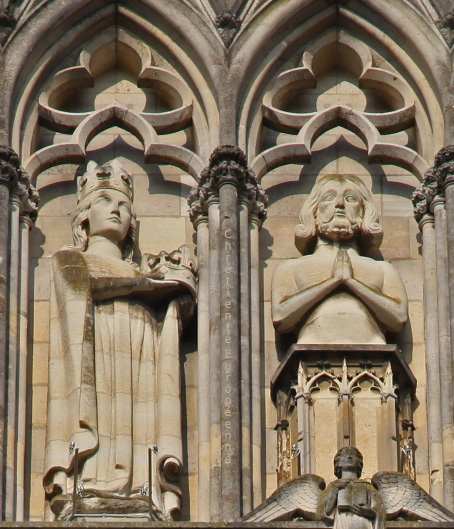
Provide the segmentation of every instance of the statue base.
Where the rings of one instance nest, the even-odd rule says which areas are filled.
[[[342,446],[356,446],[367,457],[363,475],[370,478],[377,470],[400,471],[414,479],[414,457],[412,407],[416,386],[416,380],[396,345],[347,345],[293,344],[271,379],[271,394],[278,411],[278,421],[276,427],[278,434],[278,481],[280,485],[299,474],[314,473],[330,479],[332,475],[332,458]]]
[[[60,495],[53,498],[50,503],[50,507],[55,516],[56,521],[86,520],[111,522],[114,521],[118,522],[164,521],[163,516],[154,506],[150,514],[149,499],[116,497],[112,498],[101,497],[93,495],[89,496],[77,497],[76,502],[74,507],[72,495]]]

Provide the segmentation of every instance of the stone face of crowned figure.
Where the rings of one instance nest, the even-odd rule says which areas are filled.
[[[166,476],[172,473],[175,478],[181,469],[182,449],[179,370],[179,345],[182,319],[188,318],[193,308],[194,290],[186,280],[178,280],[178,266],[172,279],[167,279],[165,273],[142,273],[132,259],[136,235],[136,222],[132,204],[133,194],[132,179],[114,160],[101,167],[91,161],[79,184],[77,209],[73,222],[74,245],[57,252],[52,259],[52,283],[48,415],[44,484],[50,508],[56,518],[65,518],[74,481],[74,454],[68,452],[70,444],[78,448],[78,477],[84,492],[78,503],[83,511],[93,513],[148,512],[147,500],[141,497],[140,489],[148,479],[148,448],[157,443],[161,451],[152,467],[153,483],[152,498],[159,516],[170,520],[178,515],[181,496],[174,482],[166,488]],[[188,263],[184,271],[187,277],[193,275]],[[170,375],[173,381],[170,385],[166,382]],[[167,383],[165,392],[159,389]]]
[[[300,213],[300,222],[295,231],[295,243],[303,257],[285,261],[278,266],[273,276],[272,287],[272,311],[275,328],[282,333],[295,332],[298,344],[386,344],[386,331],[399,332],[407,322],[407,298],[405,288],[399,274],[390,263],[376,260],[370,257],[379,247],[383,234],[370,192],[358,177],[353,175],[328,175],[321,178],[315,185]]]

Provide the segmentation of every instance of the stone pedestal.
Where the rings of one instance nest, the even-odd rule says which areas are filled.
[[[367,454],[363,475],[369,477],[379,470],[402,471],[414,479],[414,457],[412,407],[416,386],[416,380],[396,345],[296,345],[292,346],[271,379],[271,395],[278,409],[278,447],[284,445],[283,438],[292,440],[291,458],[295,463],[288,462],[288,449],[285,454],[278,453],[278,479],[281,484],[297,474],[314,473],[330,479],[332,475],[332,458],[341,446],[356,446],[363,454]],[[293,468],[290,474],[289,465]]]

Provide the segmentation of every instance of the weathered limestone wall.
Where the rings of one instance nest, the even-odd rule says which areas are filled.
[[[293,339],[276,333],[271,318],[271,277],[280,261],[300,256],[294,244],[294,230],[302,204],[320,175],[339,173],[357,174],[371,190],[385,234],[380,254],[398,270],[407,288],[410,318],[403,332],[387,339],[399,346],[418,382],[413,412],[417,482],[428,490],[441,469],[429,466],[428,400],[431,391],[426,382],[426,343],[423,265],[420,230],[413,216],[411,197],[440,147],[454,142],[452,128],[452,27],[439,21],[448,14],[447,2],[406,2],[398,0],[377,5],[376,0],[339,2],[260,0],[245,2],[158,0],[138,1],[132,6],[50,0],[33,13],[36,2],[24,2],[13,13],[20,22],[5,44],[0,111],[0,142],[16,149],[40,195],[39,217],[30,233],[28,375],[24,519],[41,521],[44,513],[43,466],[45,444],[50,319],[50,256],[71,241],[71,219],[76,207],[76,175],[82,175],[89,159],[101,164],[116,158],[134,178],[139,250],[135,254],[174,250],[184,243],[198,256],[198,246],[204,250],[203,306],[182,338],[182,394],[185,464],[183,480],[183,520],[210,520],[210,490],[221,504],[210,470],[209,446],[220,445],[218,423],[206,416],[213,396],[206,388],[213,387],[213,364],[206,369],[209,354],[217,353],[218,296],[222,297],[218,277],[208,270],[219,265],[216,245],[218,206],[213,200],[198,228],[191,223],[186,199],[216,146],[226,144],[240,145],[269,198],[268,217],[260,231],[260,221],[247,219],[247,205],[241,203],[240,228],[241,306],[245,322],[250,316],[252,333],[240,335],[251,351],[252,425],[242,424],[245,437],[252,435],[251,454],[242,459],[252,470],[253,506],[276,489],[276,409],[269,396],[269,381]],[[316,473],[333,480],[331,465],[335,443],[332,423],[317,424],[316,435],[328,453],[316,463]],[[380,469],[366,453],[378,446],[375,434],[369,439],[357,439],[358,447],[365,455],[364,478]],[[215,18],[222,3],[226,11],[240,4],[237,18],[228,16],[225,28]],[[5,301],[2,296],[0,338],[3,345]],[[4,261],[0,262],[0,281],[6,275]],[[361,417],[366,421],[368,407],[363,406]],[[10,474],[15,464],[8,460]],[[296,442],[294,427],[291,442]]]
[[[303,202],[319,175],[334,173],[358,174],[372,191],[385,233],[381,251],[384,259],[392,262],[403,278],[409,295],[410,319],[403,333],[391,339],[398,343],[418,380],[418,407],[415,412],[416,465],[419,482],[428,489],[425,371],[421,257],[417,236],[419,231],[413,213],[410,197],[419,180],[404,169],[368,163],[364,143],[354,134],[338,127],[322,135],[312,146],[313,155],[311,163],[302,166],[287,165],[266,174],[261,182],[269,196],[268,218],[260,234],[260,255],[264,365],[262,396],[266,420],[264,463],[266,478],[266,496],[276,488],[276,410],[268,396],[269,381],[280,360],[275,345],[282,351],[292,342],[274,333],[270,309],[270,289],[272,273],[281,260],[300,256],[294,245],[294,229]],[[43,516],[42,461],[45,441],[49,305],[49,257],[71,240],[71,216],[75,206],[75,177],[77,166],[69,165],[50,169],[39,175],[37,185],[41,198],[40,214],[36,226],[31,234],[33,335],[31,349],[33,361],[32,423],[30,450],[31,462],[30,518],[37,520]],[[144,164],[140,143],[135,137],[121,129],[113,127],[100,134],[89,144],[87,157],[102,163],[113,158],[119,159],[127,171],[134,175],[136,211],[139,223],[139,248],[141,252],[157,253],[161,250],[172,250],[184,243],[195,249],[194,229],[189,221],[186,199],[194,180],[178,169]],[[326,64],[316,88],[308,89],[302,97],[292,99],[285,109],[291,112],[319,110],[338,104],[372,112],[382,112],[390,110],[371,90],[360,90],[352,73]],[[115,100],[138,111],[149,109],[160,110],[153,93],[137,88],[129,78],[133,76],[123,69],[115,68],[99,76],[93,88],[87,88],[65,106],[66,111],[97,109]],[[184,516],[191,519],[197,516],[197,411],[197,356],[195,350],[195,330],[191,329],[184,357],[184,377],[188,458],[184,488],[190,499],[184,503]],[[336,448],[331,435],[332,424],[328,423],[315,433],[323,439],[331,439],[330,456],[317,464],[316,472],[332,480],[331,457]],[[261,149],[289,141],[289,135],[265,129]],[[190,129],[169,135],[170,142],[193,147],[193,136]],[[391,135],[395,143],[414,147],[415,135],[412,130]],[[65,139],[64,135],[42,131],[40,146],[58,143]],[[369,477],[377,470],[373,460],[366,460],[365,476]],[[359,448],[366,453],[377,441],[358,441]]]

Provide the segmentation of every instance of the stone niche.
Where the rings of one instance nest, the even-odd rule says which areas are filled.
[[[271,396],[277,408],[278,481],[280,486],[299,474],[313,473],[331,480],[332,472],[332,460],[326,454],[335,454],[342,446],[355,446],[368,456],[363,473],[365,477],[371,477],[376,471],[400,471],[414,478],[414,454],[412,408],[416,387],[416,380],[396,345],[319,345],[293,344],[271,379]]]

